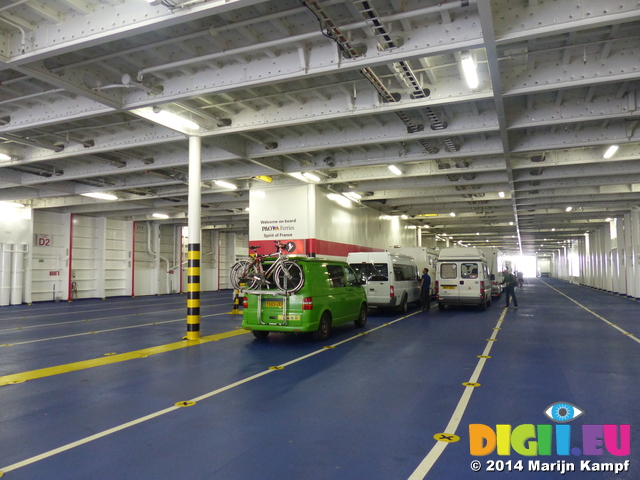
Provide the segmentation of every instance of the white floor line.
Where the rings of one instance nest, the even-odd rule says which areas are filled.
[[[430,470],[449,444],[448,442],[435,441],[437,442],[407,480],[421,480],[426,477]],[[479,387],[467,386],[464,391],[443,433],[450,434],[455,434],[458,428],[469,402],[474,389]],[[479,378],[487,359],[485,358],[480,358],[468,382],[471,383],[476,383]],[[489,339],[481,356],[488,356],[496,338],[499,330],[495,329]],[[498,329],[504,320],[507,310],[505,307],[496,325]]]
[[[611,326],[638,343],[640,343],[640,339],[631,333],[621,328],[594,312],[588,308],[562,292],[543,281],[541,282],[564,297],[565,297],[591,314],[597,318]]]
[[[0,468],[0,478],[6,473],[37,462],[55,455],[123,430],[174,411],[183,407],[177,406],[173,406],[109,429],[38,455],[29,458],[5,467]],[[267,374],[279,371],[279,370],[268,369],[251,376],[189,400],[189,402],[198,402],[229,390],[261,377]],[[364,337],[371,332],[380,329],[407,318],[417,313],[415,312],[375,328],[368,330],[366,334],[358,334],[329,346],[334,347],[356,339]],[[332,350],[324,347],[323,348],[280,365],[282,367],[290,365],[320,353]]]

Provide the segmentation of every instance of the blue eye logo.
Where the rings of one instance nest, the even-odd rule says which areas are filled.
[[[549,406],[544,412],[545,415],[553,421],[559,423],[565,423],[574,420],[585,413],[576,406],[566,402],[558,402]]]

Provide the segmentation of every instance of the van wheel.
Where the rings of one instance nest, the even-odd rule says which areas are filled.
[[[354,323],[357,328],[361,328],[365,326],[367,319],[367,308],[365,304],[364,303],[361,307],[360,312],[358,318]]]
[[[324,312],[320,320],[318,330],[312,334],[315,341],[321,341],[326,340],[329,336],[331,328],[331,317],[328,312]]]
[[[398,311],[403,314],[408,312],[408,305],[407,296],[405,295],[403,295],[400,305],[398,307]]]
[[[487,302],[486,298],[483,298],[483,300],[480,306],[480,310],[482,311],[486,311],[487,309]]]
[[[269,331],[255,330],[252,331],[252,332],[255,338],[256,337],[258,339],[265,339],[269,335]]]
[[[440,311],[445,310],[445,305],[441,303],[438,303],[438,307]]]

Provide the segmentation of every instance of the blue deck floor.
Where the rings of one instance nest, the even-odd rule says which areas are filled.
[[[494,301],[486,312],[465,308],[399,314],[371,311],[365,330],[348,326],[335,329],[329,340],[317,344],[308,336],[270,335],[265,342],[245,334],[101,366],[3,385],[6,376],[180,342],[185,333],[186,297],[177,295],[39,304],[0,308],[0,469],[6,479],[137,479],[223,480],[342,479],[557,479],[640,479],[640,411],[638,407],[640,362],[640,305],[633,300],[547,278],[533,279],[517,292],[520,309],[504,309],[504,297]],[[586,412],[571,424],[571,447],[582,447],[582,425],[631,425],[630,455],[556,455],[554,439],[552,455],[524,456],[516,453],[475,457],[470,454],[469,425],[557,425],[542,412],[556,402],[569,402]],[[238,330],[242,315],[233,315],[230,291],[202,294],[202,337]],[[629,463],[628,472],[580,472],[582,460],[592,465]],[[532,468],[573,464],[578,472],[531,472]],[[456,440],[451,443],[434,440],[441,433]],[[470,463],[479,460],[483,470],[473,473]],[[485,471],[492,464],[511,473]],[[175,406],[193,400],[194,406]],[[488,359],[478,358],[490,348]],[[522,460],[523,471],[514,470]]]

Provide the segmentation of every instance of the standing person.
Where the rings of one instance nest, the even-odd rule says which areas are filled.
[[[431,279],[428,273],[429,269],[425,267],[423,270],[423,273],[420,284],[421,289],[420,294],[420,299],[422,308],[422,312],[430,309],[430,291]]]
[[[523,287],[524,276],[522,271],[518,271],[517,274],[517,282],[519,287]]]
[[[505,293],[506,307],[509,308],[510,297],[514,298],[513,299],[514,307],[518,308],[517,300],[515,294],[515,289],[517,281],[515,276],[509,272],[506,268],[503,273],[503,279],[502,283],[505,285]]]

